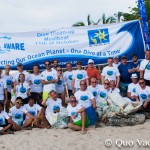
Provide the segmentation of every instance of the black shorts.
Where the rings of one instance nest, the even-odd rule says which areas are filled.
[[[148,80],[144,79],[147,86],[150,86],[150,80]]]
[[[42,93],[31,92],[31,96],[33,96],[35,101],[35,103],[39,104],[40,105],[41,105],[42,99]]]
[[[24,104],[28,104],[28,97],[24,99],[22,99],[23,103]]]

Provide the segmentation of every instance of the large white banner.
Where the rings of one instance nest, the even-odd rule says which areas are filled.
[[[11,33],[0,33],[0,68],[3,68],[6,64],[10,64],[12,67],[12,69],[16,69],[16,65],[21,62],[24,66],[25,69],[32,69],[34,64],[38,64],[42,69],[44,66],[44,61],[49,60],[58,59],[60,63],[58,64],[64,66],[66,62],[70,62],[74,65],[78,59],[79,60],[83,61],[83,65],[87,65],[87,62],[89,58],[93,59],[95,62],[95,64],[102,64],[107,62],[107,58],[116,55],[120,57],[123,55],[127,55],[128,59],[132,59],[131,58],[132,53],[136,53],[140,59],[144,58],[144,44],[143,40],[139,21],[134,21],[122,23],[110,24],[97,26],[75,27],[61,29],[55,30],[41,31],[33,32]]]

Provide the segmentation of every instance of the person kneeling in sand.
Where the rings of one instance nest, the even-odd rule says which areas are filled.
[[[26,104],[23,106],[30,114],[31,115],[35,118],[33,119],[35,120],[31,119],[28,118],[30,118],[27,114],[25,117],[25,121],[26,121],[29,119],[29,121],[27,122],[31,125],[29,126],[32,126],[40,128],[47,128],[47,126],[45,125],[40,124],[44,117],[45,117],[43,111],[42,107],[40,105],[36,104],[35,105],[35,101],[34,97],[30,96],[28,98],[28,104]]]
[[[85,128],[87,128],[88,127],[90,123],[87,117],[86,118],[85,108],[83,107],[79,104],[78,103],[75,96],[70,96],[70,106],[69,104],[67,108],[68,114],[68,115],[70,118],[70,123],[68,125],[69,128],[76,131],[82,131],[80,132],[85,133]]]
[[[16,127],[15,130],[17,131],[23,129],[30,129],[32,128],[27,128],[30,126],[31,120],[33,121],[37,119],[31,115],[22,105],[23,105],[23,102],[21,97],[17,97],[15,102],[15,106],[12,107],[9,112],[9,115],[14,122],[16,123]],[[29,117],[25,122],[24,120],[24,115],[28,115]]]

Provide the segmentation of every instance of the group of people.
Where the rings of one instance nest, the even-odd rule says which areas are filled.
[[[97,115],[96,111],[97,107],[97,103],[103,100],[107,100],[108,94],[114,92],[119,94],[124,97],[128,97],[132,101],[139,101],[143,103],[142,107],[146,110],[150,110],[150,50],[145,50],[145,59],[140,62],[138,59],[136,54],[132,54],[132,62],[128,62],[126,56],[121,56],[121,62],[119,62],[119,56],[109,57],[107,63],[109,64],[103,68],[101,72],[94,67],[94,61],[91,59],[88,60],[88,66],[83,69],[82,65],[82,61],[77,61],[75,71],[72,67],[72,64],[68,62],[66,65],[65,72],[58,64],[60,63],[56,59],[52,61],[52,65],[49,60],[45,61],[45,65],[46,69],[41,73],[38,65],[33,65],[33,73],[29,74],[27,71],[23,70],[23,63],[18,63],[17,67],[17,71],[14,75],[10,75],[11,66],[6,64],[4,74],[0,69],[0,134],[8,133],[12,133],[12,129],[16,131],[23,129],[30,129],[31,126],[35,126],[41,128],[50,128],[50,125],[47,119],[48,117],[48,112],[58,113],[62,107],[66,107],[68,112],[68,116],[70,120],[68,127],[74,130],[80,130],[85,133],[85,129],[89,126],[95,125],[97,119]],[[69,102],[70,103],[66,104],[65,98],[69,96]],[[13,92],[15,95],[15,101],[11,101]]]

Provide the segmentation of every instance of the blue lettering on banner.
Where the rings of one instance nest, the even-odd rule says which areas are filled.
[[[24,44],[25,43],[4,43],[4,48],[8,49],[21,50],[25,51]]]
[[[108,28],[103,29],[91,30],[88,30],[89,45],[97,45],[106,44],[110,42],[109,37],[109,35]]]

